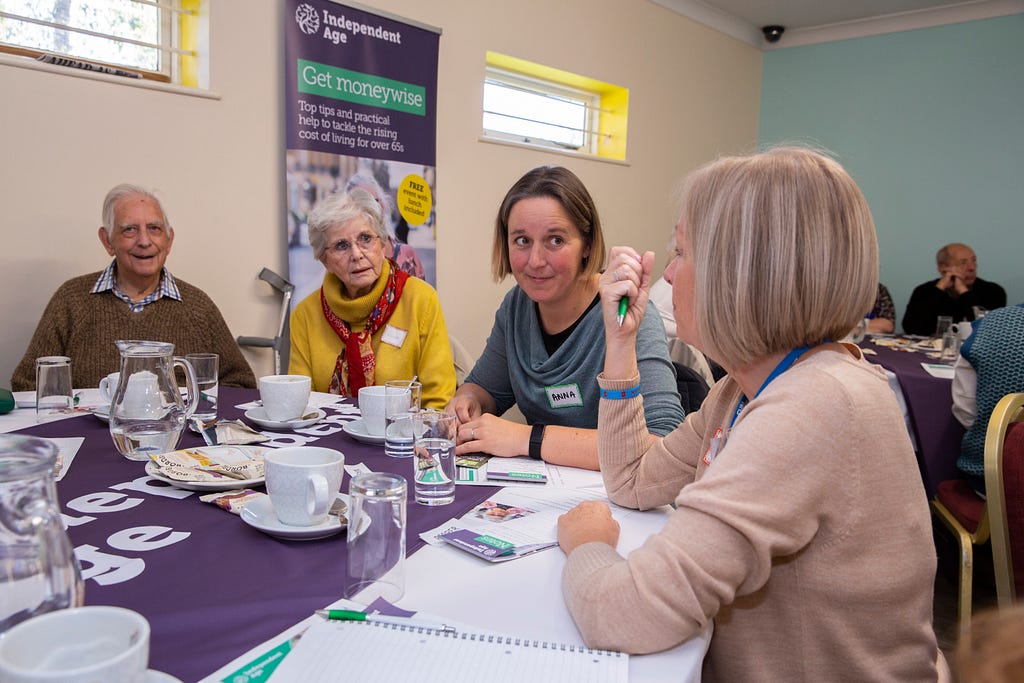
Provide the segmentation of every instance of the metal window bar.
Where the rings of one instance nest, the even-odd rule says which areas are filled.
[[[490,78],[484,80],[486,84],[509,89],[564,102],[567,101],[582,107],[589,111],[609,114],[614,113],[614,111],[589,104],[582,95],[577,99],[567,95],[561,95],[547,92],[540,88],[533,88],[519,85],[502,80]]]
[[[496,116],[514,119],[572,131],[609,139],[613,137],[611,134],[601,132],[587,128],[583,128],[554,123],[544,120],[514,115],[499,111],[484,110],[483,114],[488,114]]]
[[[193,56],[198,54],[194,51],[117,36],[113,34],[93,31],[76,27],[66,24],[52,22],[12,13],[0,11],[0,17],[16,20],[47,27],[105,39],[115,42],[125,43],[158,50],[164,53],[172,53]],[[193,14],[190,10],[179,10],[179,13]],[[154,3],[144,3],[158,6]]]

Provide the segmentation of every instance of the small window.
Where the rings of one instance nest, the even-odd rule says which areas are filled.
[[[147,78],[184,85],[199,85],[189,80],[195,73],[194,66],[199,0],[3,0],[0,4],[0,51],[33,57],[47,62],[99,71],[128,73]]]
[[[625,158],[625,130],[628,93],[626,89],[515,58],[488,52],[484,89],[482,122],[485,139],[493,139],[621,160]]]
[[[594,94],[560,87],[496,70],[489,70],[484,87],[484,100],[483,123],[485,134],[508,138],[528,143],[549,145],[591,153],[595,152],[592,122],[596,120],[600,97]]]

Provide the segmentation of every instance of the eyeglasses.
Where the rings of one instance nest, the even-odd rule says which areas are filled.
[[[364,232],[356,236],[354,244],[346,240],[340,240],[329,247],[330,252],[339,255],[348,255],[354,246],[358,246],[360,252],[365,252],[374,244],[375,240],[379,239],[379,236],[368,232]]]

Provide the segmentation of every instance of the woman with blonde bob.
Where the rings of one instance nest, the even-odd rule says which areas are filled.
[[[643,396],[630,396],[637,381],[633,337],[645,310],[655,254],[614,247],[600,285],[606,342],[598,432],[599,460],[611,501],[639,510],[674,503],[676,507],[662,530],[625,558],[617,554],[618,526],[603,503],[584,503],[559,519],[559,543],[568,556],[562,582],[567,605],[588,645],[642,654],[674,647],[714,622],[714,633],[704,665],[705,681],[935,680],[948,674],[931,625],[935,558],[927,501],[902,416],[882,371],[864,360],[857,346],[837,343],[869,310],[877,291],[878,255],[873,223],[864,196],[838,163],[808,149],[786,147],[748,156],[722,158],[694,172],[684,183],[681,215],[675,233],[676,254],[667,271],[679,336],[721,364],[729,375],[714,386],[701,408],[665,438],[653,438],[643,426]],[[616,321],[617,303],[625,295],[631,304],[621,328]]]

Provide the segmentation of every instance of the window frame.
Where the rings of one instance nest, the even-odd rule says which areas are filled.
[[[628,120],[629,90],[624,87],[501,53],[486,51],[484,76],[481,82],[481,142],[541,150],[578,158],[587,158],[613,163],[628,163],[626,159]],[[484,124],[483,90],[492,73],[512,73],[516,78],[527,82],[542,83],[554,93],[584,93],[594,97],[592,108],[589,112],[588,132],[590,144],[580,148],[526,138],[522,135],[493,133]]]
[[[571,143],[546,138],[530,137],[523,134],[488,127],[485,122],[488,115],[518,118],[513,114],[503,111],[493,111],[483,110],[483,136],[502,140],[592,155],[597,153],[597,133],[600,114],[600,94],[591,91],[514,72],[489,65],[486,69],[484,84],[485,92],[488,83],[548,98],[579,103],[584,110],[583,121],[580,129],[540,118],[527,120],[545,125],[579,132],[582,136],[582,144],[576,146]]]
[[[70,52],[62,52],[8,43],[0,41],[0,53],[25,57],[39,61],[42,56],[53,55],[89,64],[94,64],[138,75],[147,81],[185,87],[200,87],[194,67],[190,71],[186,64],[203,58],[198,51],[199,40],[196,24],[204,0],[130,0],[133,4],[155,7],[159,10],[159,42],[144,44],[158,51],[160,70],[151,70],[136,66],[108,62]],[[115,42],[138,43],[133,39],[122,39],[111,32],[106,39]],[[5,18],[20,21],[17,13],[5,12]],[[73,68],[61,65],[60,69]],[[39,23],[30,19],[28,23]],[[72,32],[83,33],[70,28]]]

